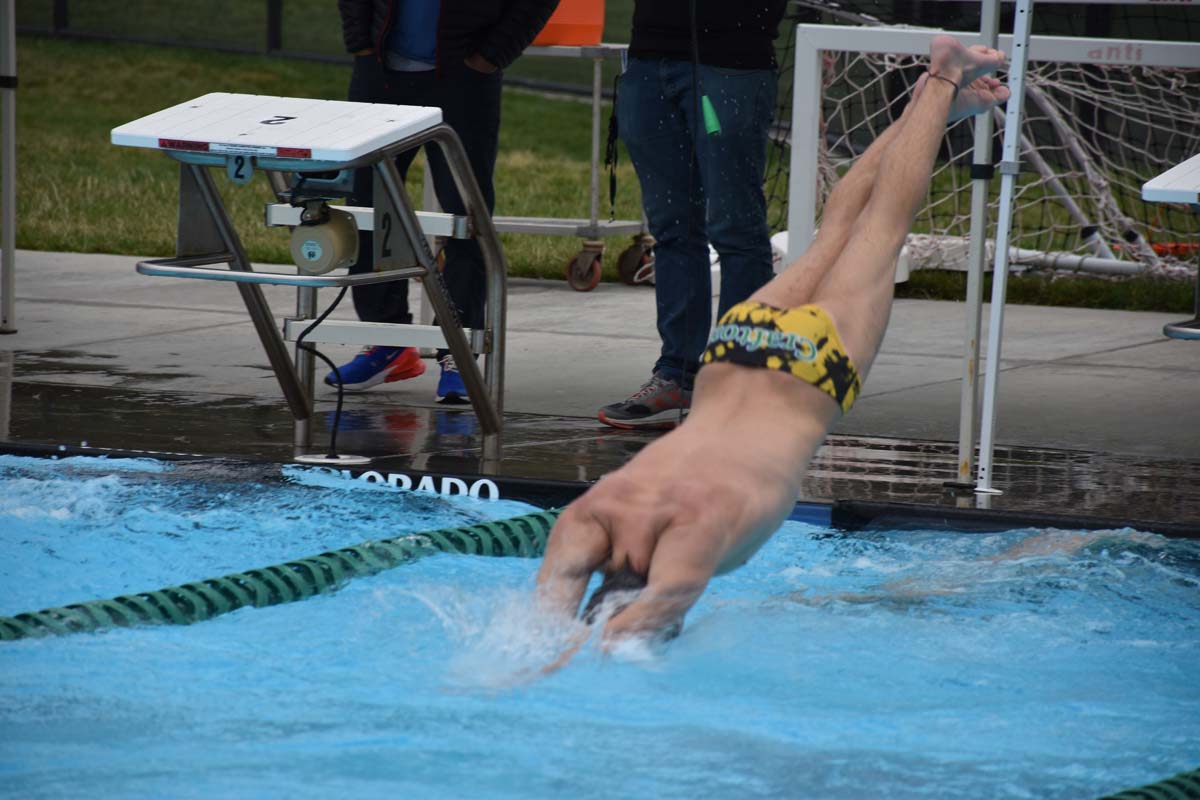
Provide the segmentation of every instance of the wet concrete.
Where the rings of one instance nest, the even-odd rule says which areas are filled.
[[[1036,448],[999,447],[995,457],[994,484],[1005,489],[1001,496],[982,496],[950,487],[956,477],[957,447],[952,443],[832,434],[814,459],[798,500],[820,503],[868,503],[871,515],[928,516],[928,510],[989,510],[1035,523],[1046,514],[1110,524],[1200,534],[1200,461]],[[11,384],[11,409],[5,441],[13,446],[48,443],[91,452],[113,450],[286,462],[294,456],[292,420],[283,402],[103,387],[41,384],[17,380]],[[484,463],[476,420],[472,411],[414,407],[352,408],[343,411],[336,451],[372,457],[371,465],[354,470],[430,473],[465,477],[486,476],[569,485],[549,500],[563,502],[606,473],[621,466],[656,435],[608,429],[584,418],[506,413],[503,453],[499,463]],[[327,453],[334,411],[324,403],[313,424],[314,453]]]
[[[1200,387],[1200,344],[1165,340],[1159,329],[1175,315],[1021,307],[1009,308],[993,484],[1005,493],[992,497],[953,493],[946,485],[956,474],[962,304],[904,300],[897,303],[884,347],[858,406],[839,423],[813,462],[800,499],[873,508],[993,511],[1018,516],[1056,515],[1200,531],[1200,424],[1194,406]],[[0,447],[44,445],[196,454],[284,462],[294,457],[292,417],[232,286],[135,275],[133,258],[21,252],[18,276],[18,335],[0,337]],[[577,491],[626,461],[655,436],[612,430],[594,421],[595,407],[627,394],[644,380],[656,353],[651,290],[608,285],[583,295],[554,282],[514,281],[510,288],[508,369],[503,459],[497,464],[481,462],[478,429],[472,412],[434,405],[435,364],[420,378],[346,397],[337,450],[371,456],[374,468],[558,482]],[[315,451],[325,449],[333,414],[333,392],[321,389],[314,424]],[[277,317],[291,311],[291,291],[267,287]],[[329,347],[334,360],[350,355],[352,348]],[[353,318],[345,307],[335,317]]]

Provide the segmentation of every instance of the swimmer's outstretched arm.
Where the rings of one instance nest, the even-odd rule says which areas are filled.
[[[680,621],[714,575],[738,567],[776,530],[794,505],[805,469],[840,409],[831,396],[786,372],[714,362],[699,372],[688,421],[644,449],[622,469],[610,474],[564,511],[551,535],[538,577],[539,601],[554,612],[576,614],[593,571],[627,568],[648,578],[645,591],[606,623],[605,638],[657,633]],[[842,209],[862,209],[841,235],[831,228],[826,243],[850,238],[860,261],[845,260],[842,248],[820,247],[826,259],[800,259],[764,288],[756,299],[784,308],[816,301],[832,314],[851,358],[863,373],[873,359],[886,322],[893,284],[888,268],[925,191],[946,120],[954,116],[984,111],[1007,98],[1007,92],[986,76],[1003,66],[1003,54],[981,48],[967,49],[950,37],[938,36],[931,47],[930,74],[909,107],[858,175],[852,168]]]

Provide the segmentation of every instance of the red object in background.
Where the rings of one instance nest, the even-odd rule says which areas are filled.
[[[558,6],[543,29],[531,44],[537,46],[566,45],[577,46],[596,45],[601,42],[604,24],[605,8],[603,0],[560,0]]]
[[[1156,255],[1165,256],[1186,257],[1197,253],[1200,249],[1200,244],[1189,242],[1150,242],[1149,245]],[[1119,251],[1128,247],[1120,243],[1114,243],[1112,249]],[[1133,251],[1134,248],[1127,248]]]

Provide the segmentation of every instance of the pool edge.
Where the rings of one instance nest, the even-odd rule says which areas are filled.
[[[1051,528],[1089,530],[1130,528],[1175,538],[1200,538],[1200,524],[1166,522],[1154,520],[1125,520],[1108,517],[1028,511],[968,508],[849,499],[826,502],[798,500],[787,520],[851,531],[885,527],[904,529],[940,529],[962,532],[994,532],[1024,528]],[[435,472],[389,466],[376,469],[346,468],[335,470],[351,478],[392,486],[402,490],[411,486],[428,487],[436,494],[453,494],[439,489],[459,482],[487,480],[497,488],[497,499],[513,500],[544,508],[564,506],[585,492],[594,483],[494,475]],[[275,459],[192,453],[17,442],[0,442],[0,454],[46,457],[86,456],[116,458],[153,458],[166,461],[220,461],[272,469],[287,466],[318,470],[330,468],[309,467]]]

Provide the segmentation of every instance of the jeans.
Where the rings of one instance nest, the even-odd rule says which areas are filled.
[[[386,70],[373,55],[356,57],[349,90],[350,101],[441,107],[444,120],[459,136],[490,213],[494,208],[493,174],[498,150],[502,77],[500,71],[484,74],[468,69],[451,77],[439,78],[435,72],[398,72]],[[483,328],[485,318],[486,275],[481,248],[474,239],[450,239],[445,243],[442,279],[450,299],[464,327]],[[361,321],[411,324],[407,279],[352,288],[356,311]],[[439,202],[446,213],[461,214],[467,213],[439,146],[426,145],[427,161]],[[373,168],[359,168],[355,173],[353,205],[373,206]],[[352,275],[372,271],[373,240],[372,231],[360,231],[359,260],[349,268]],[[410,149],[395,160],[401,176],[405,177],[417,151]]]
[[[626,72],[620,77],[617,114],[619,133],[628,150],[640,182],[644,209],[654,240],[657,325],[663,348],[653,371],[690,389],[711,325],[711,278],[708,243],[719,253],[721,269],[719,315],[746,298],[774,277],[763,189],[768,133],[775,106],[777,78],[774,70],[742,70],[699,65],[697,72],[701,95],[707,96],[719,121],[720,131],[707,133],[700,99],[694,95],[692,63],[680,60],[631,58]]]

